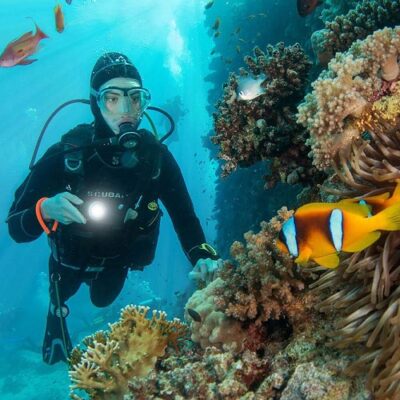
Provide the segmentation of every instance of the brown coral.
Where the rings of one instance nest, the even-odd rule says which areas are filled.
[[[284,218],[291,214],[284,209],[279,216],[269,223],[262,223],[260,232],[256,234],[252,232],[245,233],[245,243],[235,242],[231,247],[232,262],[226,262],[219,275],[224,283],[214,290],[215,295],[214,300],[216,307],[227,316],[242,322],[251,338],[243,343],[243,348],[257,349],[262,347],[268,337],[272,337],[279,331],[282,339],[291,334],[291,330],[300,331],[313,319],[312,304],[315,299],[305,291],[306,283],[312,279],[312,275],[309,271],[298,269],[289,258],[278,252],[275,246],[275,240],[277,233]]]
[[[82,389],[88,392],[91,399],[100,399],[115,400],[122,399],[128,388],[129,379],[136,376],[145,376],[152,370],[158,358],[163,357],[168,344],[176,345],[178,338],[184,335],[186,328],[177,318],[173,322],[166,321],[166,313],[153,311],[152,319],[147,319],[148,307],[136,307],[130,305],[121,310],[121,316],[119,321],[110,325],[110,332],[99,332],[83,340],[87,348],[83,351],[78,348],[74,349],[71,356],[71,365],[69,373],[72,383],[71,390]],[[77,400],[77,395],[73,395]]]
[[[220,146],[219,157],[226,162],[222,168],[224,177],[238,167],[245,167],[253,164],[261,160],[274,159],[275,164],[279,164],[280,168],[273,169],[273,181],[281,181],[295,183],[313,178],[312,168],[306,156],[305,137],[305,130],[295,122],[296,103],[301,100],[311,64],[304,52],[298,44],[286,47],[281,43],[274,46],[268,45],[265,54],[258,46],[254,50],[254,57],[246,56],[245,61],[248,70],[241,69],[240,73],[241,77],[231,73],[228,83],[224,84],[224,97],[217,105],[217,111],[214,115],[215,136],[211,137],[212,142]],[[237,94],[239,81],[242,77],[251,75],[259,78],[265,76],[261,86],[266,92],[250,101],[240,100]]]

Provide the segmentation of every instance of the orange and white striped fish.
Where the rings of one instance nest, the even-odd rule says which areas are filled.
[[[357,203],[347,199],[336,203],[310,203],[299,208],[283,225],[276,245],[280,250],[293,256],[297,264],[304,264],[311,260],[326,268],[336,268],[339,264],[339,252],[346,252],[351,253],[360,251],[368,247],[378,240],[381,235],[381,231],[393,231],[400,230],[400,202],[396,202],[388,207],[384,208],[373,216],[367,202]]]

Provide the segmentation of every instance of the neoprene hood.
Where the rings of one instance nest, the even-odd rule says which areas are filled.
[[[131,78],[137,80],[142,87],[142,80],[138,70],[129,59],[128,57],[120,53],[114,52],[110,52],[102,55],[97,61],[92,70],[90,84],[91,88],[97,90],[106,82],[111,79],[121,77]],[[102,116],[95,97],[91,93],[90,98],[90,104],[92,112],[95,118],[95,132],[97,137],[112,137],[114,134]]]

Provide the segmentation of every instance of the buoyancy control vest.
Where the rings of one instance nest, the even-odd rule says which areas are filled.
[[[133,168],[112,165],[113,156],[119,159],[129,156],[124,149],[111,149],[105,156],[109,155],[111,159],[105,160],[98,150],[89,146],[94,137],[94,126],[87,124],[81,124],[64,135],[61,140],[63,150],[78,149],[74,151],[69,151],[64,154],[64,186],[66,190],[78,196],[84,201],[83,205],[78,207],[87,219],[87,224],[79,224],[75,223],[62,227],[62,233],[64,240],[68,237],[77,237],[86,242],[110,248],[116,248],[117,252],[123,251],[122,247],[129,247],[136,238],[156,228],[162,214],[158,204],[159,181],[161,172],[161,145],[149,131],[142,129],[138,132],[142,137],[137,156],[139,160],[138,165]]]

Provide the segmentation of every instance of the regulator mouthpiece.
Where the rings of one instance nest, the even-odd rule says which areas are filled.
[[[140,136],[136,129],[135,125],[129,122],[125,122],[119,125],[120,132],[118,136],[118,141],[120,145],[121,146],[126,149],[134,149],[139,146]]]

